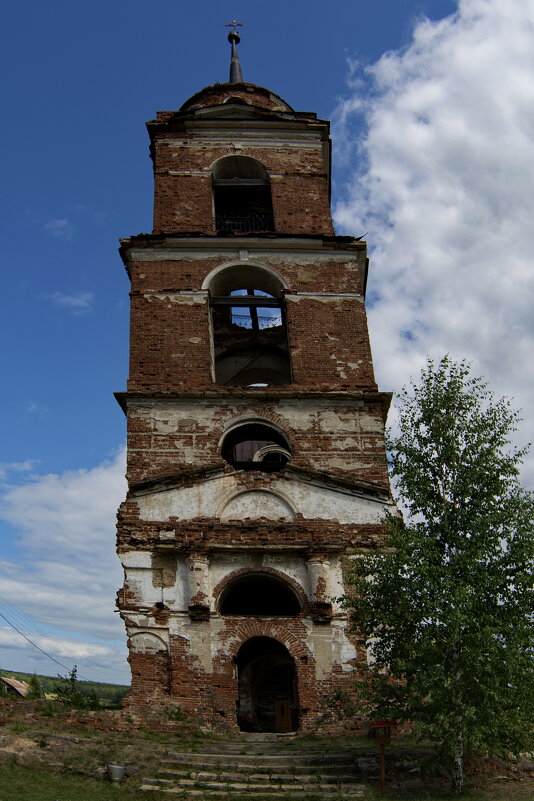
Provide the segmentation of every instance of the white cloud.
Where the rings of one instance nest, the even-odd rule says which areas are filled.
[[[112,657],[113,653],[113,648],[91,643],[84,643],[57,637],[37,635],[30,638],[40,648],[47,652],[51,652],[61,658],[66,658],[76,660],[87,658],[95,658],[104,659]],[[12,628],[4,627],[0,627],[0,647],[6,646],[16,648],[25,648],[28,642]]]
[[[31,471],[38,465],[38,459],[28,459],[21,462],[0,463],[0,479],[4,479],[10,472],[19,473],[23,473]]]
[[[89,470],[82,469],[58,475],[33,476],[24,484],[5,486],[0,493],[0,518],[11,526],[13,554],[9,553],[0,563],[0,590],[3,613],[8,620],[27,634],[33,627],[37,636],[29,635],[35,642],[56,657],[70,657],[80,664],[80,673],[91,674],[95,662],[110,669],[107,680],[127,681],[129,676],[125,660],[125,637],[123,624],[115,610],[115,594],[122,582],[122,570],[115,552],[115,528],[116,510],[126,493],[124,452],[120,451],[115,458]],[[21,666],[21,660],[40,660],[40,671],[55,673],[53,664],[44,662],[18,634],[7,639],[5,631],[0,637],[3,666],[9,667],[9,653]],[[106,675],[96,672],[94,679],[106,680]]]
[[[58,548],[69,557],[89,553],[97,557],[99,549],[103,548],[107,551],[109,543],[113,546],[116,507],[125,495],[124,456],[122,452],[109,462],[105,462],[90,470],[85,469],[35,477],[30,483],[6,488],[0,501],[0,515],[20,532],[20,543],[34,554],[49,554]]]
[[[49,411],[49,408],[37,402],[38,401],[31,400],[26,403],[26,413],[32,415],[36,415],[40,417],[48,415]]]
[[[66,218],[53,218],[44,223],[43,228],[53,236],[58,239],[67,241],[71,241],[74,237],[76,229],[72,223]]]
[[[340,141],[357,140],[355,124],[363,117],[368,131],[351,152],[355,162],[345,200],[336,209],[337,226],[359,235],[365,231],[372,250],[369,315],[378,380],[383,389],[397,389],[418,373],[428,354],[437,358],[446,353],[473,361],[473,373],[484,375],[497,395],[512,395],[526,418],[534,404],[534,288],[532,211],[534,194],[534,0],[461,0],[457,13],[439,22],[421,21],[415,26],[412,42],[405,50],[387,53],[364,76],[373,85],[364,98],[361,80],[352,82],[352,96],[339,105],[337,117]],[[534,438],[534,422],[531,415],[521,430],[522,441]],[[534,464],[531,460],[525,473],[525,481],[534,486]]]
[[[87,291],[81,291],[76,293],[68,294],[58,291],[46,296],[57,306],[69,309],[73,314],[78,315],[86,313],[91,310],[94,300],[94,293]]]

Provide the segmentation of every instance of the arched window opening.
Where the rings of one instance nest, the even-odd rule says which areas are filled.
[[[237,721],[241,731],[270,732],[284,732],[295,731],[298,727],[299,710],[298,705],[297,680],[295,661],[285,646],[273,638],[265,637],[253,637],[242,644],[235,660],[238,674],[238,690]]]
[[[221,615],[276,617],[295,617],[301,612],[300,600],[289,584],[280,578],[267,574],[255,573],[241,576],[230,583],[223,593],[219,606]]]
[[[273,472],[280,469],[287,463],[291,456],[290,446],[285,436],[271,426],[260,423],[248,423],[233,429],[225,437],[222,448],[222,456],[226,461],[237,469],[252,470],[260,470],[266,472]]]
[[[245,156],[228,156],[219,160],[215,165],[213,171],[213,187],[217,233],[226,233],[267,232],[274,231],[274,221],[269,177],[264,166],[255,159]]]
[[[240,96],[230,96],[224,100],[223,103],[226,104],[230,103],[231,104],[235,104],[250,105],[250,103],[242,97]]]
[[[280,386],[291,382],[288,340],[282,287],[275,275],[261,268],[237,265],[229,268],[215,278],[210,287],[215,361],[215,379],[218,384],[229,386]]]

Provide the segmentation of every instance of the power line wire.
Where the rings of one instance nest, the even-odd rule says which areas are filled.
[[[36,621],[29,617],[21,610],[9,603],[0,594],[0,602],[4,607],[10,617],[20,624],[23,629],[27,632],[32,632],[37,635],[46,636],[45,633]]]
[[[19,619],[26,629],[32,630],[36,635],[45,637],[48,636],[41,627],[23,612],[7,602],[1,595],[0,600],[7,609],[10,615],[15,617],[15,620]],[[38,646],[25,634],[20,630],[0,612],[1,617],[16,631],[29,642],[58,664],[68,670],[69,669]],[[99,672],[115,674],[115,668],[106,667],[87,658],[82,660],[84,664],[89,666]],[[79,674],[81,678],[89,681],[91,680]]]
[[[28,637],[21,631],[0,611],[0,615],[8,624],[12,628],[29,643],[38,650],[50,659],[65,669],[70,673],[72,669],[60,662],[39,646]],[[83,679],[90,681],[90,680],[83,676],[79,676]]]

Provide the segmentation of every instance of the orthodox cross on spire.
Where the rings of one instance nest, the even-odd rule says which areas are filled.
[[[237,30],[237,26],[243,26],[243,24],[233,19],[230,23],[226,23],[224,27],[231,27],[232,29],[228,35],[228,40],[231,44],[231,55],[230,76],[229,83],[239,83],[243,82],[242,72],[236,45],[240,42],[240,36]]]

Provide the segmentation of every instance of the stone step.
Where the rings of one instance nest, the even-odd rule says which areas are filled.
[[[258,764],[275,766],[279,764],[320,764],[327,763],[339,765],[348,764],[354,761],[354,754],[349,754],[306,753],[258,754],[242,753],[236,754],[204,752],[169,752],[165,760],[190,764],[228,762],[232,764]]]
[[[232,739],[219,738],[208,736],[199,738],[192,746],[200,748],[226,750],[245,749],[249,751],[255,749],[267,751],[281,750],[293,747],[297,750],[310,749],[319,751],[325,748],[330,751],[334,751],[338,747],[344,750],[351,750],[353,742],[361,741],[361,737],[354,738],[352,742],[348,740],[335,742],[326,738],[317,739],[312,737],[304,738],[297,735],[275,735],[277,739],[273,741],[255,740],[247,740],[242,738]]]
[[[248,753],[274,753],[278,752],[282,753],[286,751],[295,748],[295,741],[287,741],[276,743],[226,742],[222,741],[217,741],[213,742],[200,742],[197,747],[208,752],[240,753],[244,751]],[[314,744],[310,744],[309,749],[319,752],[324,750]],[[295,750],[302,750],[301,747]]]
[[[147,784],[140,787],[140,791],[156,791],[161,793],[176,794],[182,799],[198,799],[202,801],[205,799],[218,798],[222,798],[231,799],[234,794],[229,792],[227,789],[220,791],[193,790],[185,791],[179,788],[162,788],[158,786],[152,786]],[[364,794],[364,789],[339,792],[339,790],[332,792],[323,791],[319,794],[307,794],[304,801],[323,801],[326,799],[333,799],[336,801],[343,801],[347,798],[361,798]],[[272,798],[280,799],[280,795],[279,791],[262,791],[257,793],[247,788],[246,795],[246,799],[255,798],[261,801]],[[284,798],[297,801],[301,796],[286,793]],[[236,797],[240,801],[243,799],[243,794],[237,792]]]
[[[184,775],[196,770],[205,770],[219,772],[226,769],[246,775],[253,773],[279,773],[289,775],[305,774],[312,772],[318,774],[335,774],[341,771],[348,773],[358,773],[357,765],[354,761],[340,765],[332,765],[327,762],[315,764],[292,764],[282,763],[266,764],[234,762],[230,764],[224,760],[213,762],[201,762],[188,764],[171,760],[163,759],[158,763],[164,772]]]
[[[252,797],[280,797],[280,793],[284,793],[286,799],[301,798],[305,795],[306,801],[313,799],[336,798],[336,799],[355,798],[363,796],[366,787],[360,784],[348,785],[323,784],[313,787],[313,791],[307,786],[297,787],[290,785],[251,785],[239,783],[231,783],[227,784],[214,782],[199,786],[172,786],[160,783],[156,780],[145,778],[144,783],[140,788],[141,791],[156,791],[164,793],[176,794],[182,797],[202,797],[223,796],[230,798],[234,795],[246,795],[247,798]]]
[[[299,743],[299,749],[292,750],[287,743],[281,749],[278,743],[262,744],[262,748],[252,748],[250,743],[223,743],[202,744],[199,751],[172,751],[158,763],[155,776],[143,779],[142,790],[181,795],[185,798],[198,799],[224,797],[229,799],[256,798],[279,798],[283,795],[289,801],[296,799],[303,801],[327,799],[349,799],[361,797],[365,790],[361,776],[363,769],[360,763],[364,761],[362,752],[355,753],[354,749],[326,748]]]
[[[253,789],[257,791],[261,789],[269,790],[272,789],[278,789],[305,792],[310,790],[310,784],[294,782],[295,783],[262,781],[246,782],[237,780],[229,781],[220,781],[209,779],[183,779],[178,782],[162,778],[154,777],[150,777],[143,780],[154,784],[158,784],[163,787],[178,786],[186,788],[195,787],[195,788],[206,787],[212,789],[222,789],[225,787],[232,789]],[[316,782],[313,786],[313,790],[322,789],[342,789],[348,787],[353,787],[362,788],[361,782],[355,782],[350,779],[346,782],[328,782],[323,779]]]
[[[336,769],[322,770],[317,773],[304,773],[292,774],[291,772],[265,773],[253,772],[249,773],[243,772],[207,771],[196,771],[160,769],[157,774],[162,780],[177,781],[184,779],[189,779],[197,781],[210,780],[216,780],[250,782],[260,781],[265,782],[272,782],[315,783],[335,777],[337,783],[344,782],[353,783],[358,777],[354,774],[340,774]]]
[[[312,759],[317,759],[338,761],[353,758],[355,751],[338,751],[330,753],[323,750],[313,751],[296,751],[287,749],[279,752],[253,753],[247,750],[243,750],[229,753],[222,751],[208,751],[202,750],[178,752],[179,751],[169,751],[168,755],[175,755],[180,758],[190,756],[202,756],[234,759],[241,756],[246,756],[252,759],[256,758],[260,760],[269,758],[276,759],[290,758],[299,759],[303,758]]]

